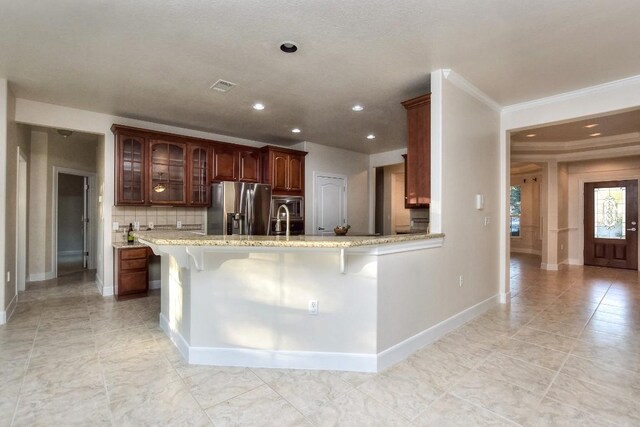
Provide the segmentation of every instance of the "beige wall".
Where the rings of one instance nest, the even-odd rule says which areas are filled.
[[[84,172],[97,173],[97,158],[98,136],[75,133],[68,138],[64,138],[52,129],[38,129],[31,132],[30,190],[29,237],[28,251],[29,257],[29,278],[34,281],[52,278],[54,274],[53,256],[54,246],[53,238],[54,234],[54,167],[71,169]],[[95,227],[92,232],[96,241],[97,239]]]
[[[521,188],[521,233],[520,237],[511,237],[511,252],[526,253],[540,255],[542,247],[542,238],[540,226],[541,222],[540,214],[541,202],[541,185],[543,181],[543,177],[541,173],[531,173],[527,174],[517,174],[511,175],[511,186],[519,185]]]
[[[29,211],[28,226],[29,230],[28,251],[28,275],[30,280],[44,280],[47,269],[47,249],[50,245],[44,244],[47,227],[47,206],[49,206],[49,193],[47,189],[47,177],[48,137],[46,131],[31,131],[30,136],[31,145],[30,150],[29,179]]]
[[[347,222],[352,226],[352,232],[367,232],[369,225],[369,216],[368,175],[369,159],[368,155],[321,145],[309,142],[305,142],[298,148],[308,152],[305,161],[305,213],[306,221],[305,226],[306,234],[315,234],[313,227],[313,221],[315,214],[313,207],[314,203],[313,197],[314,193],[314,173],[327,173],[338,174],[347,176]]]
[[[470,306],[498,293],[499,197],[499,142],[500,114],[449,80],[442,79],[442,99],[441,194],[441,228],[445,236],[446,261],[441,268],[445,271],[446,297],[443,301],[453,301],[448,308],[455,312]],[[475,194],[484,194],[485,205],[483,210],[475,209]],[[459,275],[464,275],[465,283],[463,287],[458,286]],[[489,219],[489,225],[485,226],[485,217]],[[430,219],[434,221],[434,210]]]
[[[15,98],[8,88],[7,104],[6,175],[6,189],[5,193],[6,201],[6,208],[4,242],[5,251],[4,258],[6,271],[10,273],[10,277],[8,281],[3,276],[4,288],[4,298],[2,309],[11,309],[10,305],[15,303],[16,291],[16,254],[17,248],[16,244],[17,232],[17,168],[18,150],[21,149],[23,154],[28,160],[29,156],[29,140],[26,129],[15,122]]]
[[[499,136],[500,114],[445,78],[440,71],[432,72],[432,156],[437,157],[441,149],[441,166],[431,172],[434,185],[443,189],[431,203],[437,206],[432,215],[440,216],[442,231],[445,235],[443,248],[403,253],[402,262],[397,262],[391,257],[380,257],[378,262],[386,267],[378,269],[380,283],[394,284],[379,290],[378,299],[384,303],[378,317],[378,340],[383,346],[392,342],[391,337],[415,335],[465,310],[480,309],[497,301],[499,294],[499,225],[497,221],[500,196],[499,185]],[[485,206],[483,210],[477,210],[474,203],[476,194],[484,194]],[[464,285],[459,287],[459,276],[464,276]],[[484,225],[484,217],[490,218],[489,226]]]
[[[105,136],[99,135],[96,148],[96,185],[97,189],[96,194],[96,215],[98,219],[96,222],[96,243],[95,247],[96,257],[96,281],[103,284],[104,272],[104,229],[105,225],[104,216],[104,188],[105,166]]]

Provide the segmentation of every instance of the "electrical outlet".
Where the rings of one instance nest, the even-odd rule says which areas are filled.
[[[114,231],[118,231],[119,229],[119,223],[117,222],[113,222],[112,225],[112,230]]]
[[[490,225],[491,223],[491,217],[487,216],[485,216],[484,219],[484,226],[486,227]]]
[[[459,278],[459,287],[463,287],[464,282],[464,278],[463,275],[460,275]]]
[[[140,223],[137,221],[133,224],[134,230],[139,231],[140,229]]]
[[[182,227],[182,221],[178,220],[176,226],[179,229],[183,228]]]
[[[316,300],[309,300],[308,307],[309,314],[313,315],[317,315],[318,313],[318,301]]]

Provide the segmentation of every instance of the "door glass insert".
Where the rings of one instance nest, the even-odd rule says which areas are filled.
[[[594,188],[594,206],[595,224],[594,237],[604,239],[626,239],[625,211],[626,197],[626,187],[610,187],[608,188]]]

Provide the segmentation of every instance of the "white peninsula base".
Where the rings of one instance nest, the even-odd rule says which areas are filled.
[[[162,258],[161,326],[176,345],[187,362],[196,364],[255,367],[317,369],[377,372],[405,358],[418,349],[488,309],[498,301],[495,296],[450,317],[438,309],[437,290],[430,282],[429,268],[437,268],[437,253],[443,247],[443,236],[439,235],[382,244],[353,245],[348,247],[321,247],[289,246],[281,239],[277,245],[192,245],[172,243],[142,232],[139,240],[149,246]],[[318,314],[309,314],[309,301],[317,301]]]

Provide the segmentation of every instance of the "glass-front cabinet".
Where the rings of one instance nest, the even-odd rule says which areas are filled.
[[[190,167],[189,205],[194,206],[207,206],[209,203],[209,175],[208,177],[209,157],[208,148],[204,146],[190,145],[189,150],[189,156],[188,163]]]
[[[116,204],[125,205],[142,205],[146,203],[145,196],[146,196],[145,179],[145,138],[134,136],[120,133],[117,137],[117,143],[119,159],[117,164],[119,169],[116,191]]]
[[[150,153],[149,159],[150,167],[150,202],[153,204],[186,204],[186,145],[181,143],[152,140],[149,145]]]

